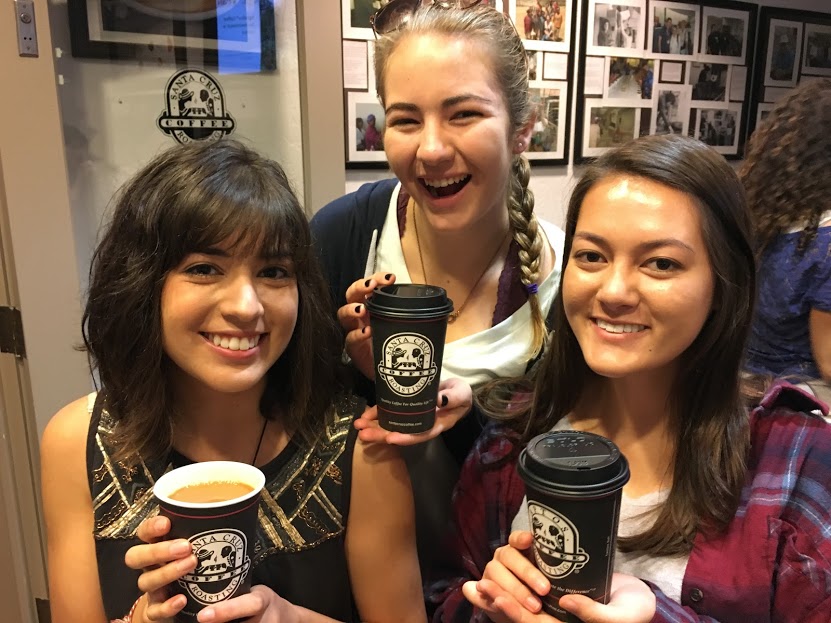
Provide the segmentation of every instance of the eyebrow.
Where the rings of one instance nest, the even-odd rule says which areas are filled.
[[[442,100],[441,107],[444,109],[451,108],[458,105],[472,101],[484,104],[493,104],[492,100],[485,97],[472,94],[461,94]],[[420,109],[415,104],[403,102],[398,102],[390,104],[386,109],[385,114],[393,111],[416,112]]]
[[[691,246],[676,238],[670,237],[645,241],[636,247],[642,251],[650,251],[659,248],[669,246],[677,247],[685,250],[691,253],[695,253],[695,251]],[[579,232],[574,235],[575,240],[579,238],[586,240],[600,246],[608,248],[610,246],[608,241],[603,237],[599,235],[587,232]]]

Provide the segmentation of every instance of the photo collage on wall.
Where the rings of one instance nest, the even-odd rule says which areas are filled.
[[[726,0],[707,2],[674,2],[659,0],[625,0],[613,3],[602,0],[582,0],[584,4],[577,90],[579,94],[576,124],[576,158],[578,162],[595,157],[636,137],[648,135],[686,134],[703,141],[730,159],[742,157],[750,86],[750,68],[753,63],[754,37],[758,9],[755,4]]]
[[[489,5],[502,12],[513,22],[526,50],[528,64],[530,97],[536,114],[533,132],[526,156],[532,164],[567,164],[569,153],[570,92],[568,78],[572,71],[574,31],[576,18],[575,3],[581,0],[482,0],[481,4]],[[343,47],[344,109],[346,134],[346,168],[351,169],[388,168],[383,146],[384,111],[377,94],[374,72],[374,34],[369,20],[389,0],[341,0]]]
[[[762,7],[760,14],[759,42],[760,54],[755,68],[754,89],[751,105],[748,136],[763,121],[779,100],[786,96],[799,84],[806,81],[831,77],[831,15],[827,14],[771,7]]]

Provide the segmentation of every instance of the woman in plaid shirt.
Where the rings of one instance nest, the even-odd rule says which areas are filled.
[[[740,182],[724,159],[702,144],[682,136],[644,138],[603,156],[589,168],[574,190],[568,209],[561,295],[556,299],[553,341],[531,380],[498,384],[482,398],[486,409],[508,421],[488,427],[466,462],[454,499],[455,526],[445,561],[428,581],[427,600],[435,621],[554,622],[542,612],[539,596],[550,590],[548,581],[526,556],[532,542],[523,501],[524,488],[514,466],[522,443],[540,432],[567,428],[598,433],[615,441],[629,461],[632,476],[624,491],[611,602],[605,606],[578,594],[562,598],[559,605],[586,623],[646,623],[650,621],[831,622],[831,429],[819,414],[826,407],[793,386],[778,382],[750,411],[741,387],[740,368],[753,307],[755,270],[749,216]]]

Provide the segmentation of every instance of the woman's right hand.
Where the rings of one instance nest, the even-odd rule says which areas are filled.
[[[389,285],[395,282],[395,275],[391,273],[377,273],[368,278],[355,281],[348,289],[345,296],[348,303],[340,308],[337,313],[339,322],[346,333],[345,344],[346,351],[355,367],[370,380],[374,380],[375,376],[370,326],[368,313],[364,302],[376,287]]]
[[[194,569],[198,562],[187,539],[161,540],[170,530],[170,521],[167,517],[157,516],[144,520],[139,526],[136,536],[146,544],[131,547],[125,554],[125,563],[129,568],[143,571],[138,580],[139,588],[144,594],[134,613],[133,621],[137,623],[157,622],[168,623],[186,604],[186,598],[182,593],[169,598],[166,587]]]

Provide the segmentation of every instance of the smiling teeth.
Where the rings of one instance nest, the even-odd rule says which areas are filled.
[[[438,180],[424,180],[425,185],[438,188],[440,187],[444,187],[460,182],[464,180],[469,176],[464,175],[463,176]]]
[[[215,346],[235,351],[240,350],[248,350],[257,346],[259,339],[259,334],[250,338],[246,337],[239,338],[237,337],[229,337],[216,334],[207,334],[207,337]]]
[[[596,320],[596,324],[605,331],[616,334],[625,333],[635,333],[643,331],[646,327],[644,325],[628,324],[613,324],[600,320]]]

